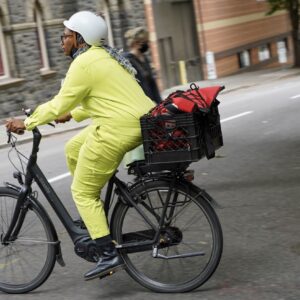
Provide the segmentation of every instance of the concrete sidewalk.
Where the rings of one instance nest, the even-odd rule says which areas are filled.
[[[300,76],[300,68],[275,68],[277,69],[272,69],[256,71],[244,73],[239,74],[225,77],[214,80],[199,81],[195,83],[200,87],[204,87],[216,85],[225,85],[225,90],[221,93],[229,93],[238,90],[251,87],[274,82],[283,79],[296,76]],[[189,84],[177,86],[166,90],[161,94],[164,98],[170,93],[178,89],[185,89],[189,88]]]
[[[299,76],[300,80],[300,69],[296,68],[286,68],[282,69],[274,69],[243,73],[241,74],[225,77],[214,80],[208,80],[195,82],[198,86],[203,87],[217,85],[224,85],[226,89],[221,93],[229,93],[238,90],[260,85],[275,82],[279,80],[284,79],[291,77]],[[77,130],[86,126],[91,122],[88,120],[78,123],[72,120],[64,124],[59,124],[54,128],[50,126],[41,126],[40,130],[43,136],[43,137],[61,133],[68,131]],[[7,147],[7,137],[6,130],[4,125],[4,120],[0,120],[0,148]],[[183,89],[188,89],[190,84],[175,86],[162,92],[162,97],[164,98],[170,93],[176,90]],[[18,136],[18,143],[24,143],[30,141],[32,138],[32,132],[25,132],[25,134],[21,136]]]

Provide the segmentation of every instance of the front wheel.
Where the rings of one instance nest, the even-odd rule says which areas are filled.
[[[160,232],[158,250],[159,256],[155,252],[153,246],[143,246],[138,248],[122,249],[120,253],[126,264],[126,270],[135,280],[145,287],[157,292],[166,292],[171,293],[191,291],[205,283],[215,271],[221,258],[223,241],[221,227],[217,216],[212,206],[194,189],[190,189],[186,184],[177,184],[172,192],[163,227]],[[124,204],[120,202],[116,208],[112,228],[114,237],[118,243],[149,241],[153,239],[156,232],[148,225],[135,208]],[[170,188],[170,182],[162,180],[148,182],[142,185],[138,185],[130,192],[136,200],[139,206],[153,224],[158,225],[164,204]]]
[[[3,243],[3,239],[11,222],[12,216],[17,202],[18,194],[17,192],[8,188],[0,187],[0,233],[1,237],[0,248],[0,291],[8,293],[19,294],[31,291],[40,286],[48,277],[52,271],[56,260],[55,239],[51,230],[48,217],[42,209],[35,203],[29,200],[23,207],[24,217],[21,228],[16,235],[10,241]]]

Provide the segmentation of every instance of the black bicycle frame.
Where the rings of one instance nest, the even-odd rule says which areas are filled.
[[[88,234],[87,230],[83,229],[76,225],[60,199],[37,164],[37,154],[39,150],[39,144],[42,136],[36,127],[33,131],[33,145],[32,152],[29,158],[26,171],[25,182],[21,187],[11,224],[2,240],[3,244],[12,238],[12,233],[17,235],[22,223],[22,218],[21,208],[27,198],[32,192],[31,186],[34,179],[37,184],[60,220],[66,229],[70,237],[74,243],[83,236],[87,236]],[[160,221],[158,226],[154,224],[137,204],[131,196],[125,183],[113,175],[108,184],[105,199],[104,208],[107,216],[112,196],[113,188],[116,187],[116,192],[122,202],[128,205],[133,206],[144,219],[150,227],[154,230],[155,234],[153,240],[135,242],[118,245],[117,248],[133,248],[141,246],[147,246],[155,244],[159,239],[160,229],[163,225],[173,188],[169,189],[166,201],[164,205],[163,211],[160,217]],[[175,176],[170,186],[175,187]]]

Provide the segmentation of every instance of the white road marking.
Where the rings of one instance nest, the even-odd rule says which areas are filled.
[[[242,117],[249,114],[253,113],[253,111],[246,111],[246,112],[235,115],[224,119],[221,119],[221,123],[222,123],[238,118]]]
[[[300,98],[300,94],[296,95],[293,96],[289,98],[292,99]]]
[[[68,171],[68,173],[65,173],[55,177],[48,180],[49,183],[52,183],[60,180],[70,176],[71,175]]]
[[[235,115],[221,120],[221,123],[223,123],[237,118],[242,117],[249,114],[253,113],[253,111],[246,111],[246,112]],[[53,183],[60,180],[70,176],[71,174],[68,172],[52,178],[48,180],[50,182],[48,183]]]

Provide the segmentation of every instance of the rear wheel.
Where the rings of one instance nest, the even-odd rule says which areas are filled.
[[[53,235],[47,216],[41,208],[33,202],[29,200],[25,207],[25,217],[20,230],[16,237],[6,243],[2,242],[5,235],[10,224],[17,201],[18,193],[8,188],[0,188],[0,233],[1,237],[0,250],[0,290],[7,293],[12,293],[16,294],[25,293],[33,290],[40,286],[48,277],[52,271],[56,260],[56,250],[55,246],[56,242]]]
[[[153,245],[129,249],[121,249],[120,253],[125,261],[128,273],[138,282],[149,289],[159,292],[185,292],[190,291],[200,286],[208,280],[217,268],[222,254],[222,230],[217,216],[210,204],[197,193],[183,185],[177,185],[172,192],[166,218],[159,239],[158,252],[161,257],[154,257]],[[113,235],[119,244],[124,244],[135,241],[149,241],[154,238],[155,232],[144,220],[134,207],[131,207],[120,202],[117,207],[113,219]],[[153,181],[135,187],[132,192],[139,206],[153,224],[158,225],[162,211],[170,186],[169,181]]]

